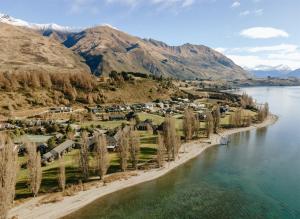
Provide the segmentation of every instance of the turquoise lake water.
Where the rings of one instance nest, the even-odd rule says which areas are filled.
[[[228,146],[218,146],[210,148],[200,156],[159,179],[117,192],[100,199],[66,218],[75,219],[120,218],[141,218],[145,219],[160,218],[206,218],[213,219],[240,218],[279,219],[300,218],[300,87],[263,87],[259,88],[250,88],[242,89],[260,102],[269,102],[271,111],[281,117],[275,125],[257,130],[236,134],[230,137],[231,141]]]

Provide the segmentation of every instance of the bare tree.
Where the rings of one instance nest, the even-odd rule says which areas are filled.
[[[40,85],[40,80],[37,74],[33,73],[31,75],[31,79],[30,83],[31,81],[31,86],[33,89],[40,88],[41,84]]]
[[[185,138],[186,141],[188,141],[192,139],[194,132],[194,119],[193,111],[191,109],[187,108],[186,110],[185,108],[183,119],[183,131]]]
[[[130,131],[129,134],[129,146],[130,158],[132,165],[133,168],[137,169],[138,159],[139,154],[140,150],[140,139],[138,133],[135,131]]]
[[[118,154],[120,165],[121,170],[124,172],[126,171],[128,163],[128,158],[129,142],[128,137],[126,133],[122,132],[118,140]]]
[[[153,129],[151,125],[147,123],[146,125],[146,129],[148,134],[152,134],[153,133]]]
[[[220,113],[220,109],[219,105],[215,105],[213,108],[212,112],[213,122],[213,129],[214,133],[217,133],[220,126],[220,117],[221,117]]]
[[[27,142],[26,145],[27,154],[28,158],[28,162],[27,167],[29,174],[29,185],[30,189],[34,196],[35,197],[37,196],[39,191],[42,179],[41,157],[39,151],[37,151],[37,148],[35,144]]]
[[[96,166],[96,170],[97,174],[100,178],[101,181],[107,172],[109,165],[109,156],[107,148],[107,145],[106,136],[103,134],[99,135],[96,135],[95,152]]]
[[[248,113],[243,113],[242,120],[242,125],[243,127],[247,127],[251,126],[252,122],[252,116]]]
[[[241,102],[241,107],[245,109],[248,108],[252,108],[254,105],[254,101],[252,97],[245,93],[243,93],[241,97],[240,104]]]
[[[163,167],[164,163],[165,148],[163,136],[160,134],[158,134],[157,143],[157,158],[158,168]]]
[[[15,186],[17,178],[17,173],[19,168],[18,163],[18,155],[17,150],[14,146],[11,140],[8,136],[0,134],[0,219],[6,219],[8,214],[9,209],[12,207],[13,202],[15,194]]]
[[[176,152],[175,148],[177,143],[176,142],[177,139],[176,134],[176,126],[175,119],[169,116],[167,116],[163,125],[163,132],[164,142],[167,152],[167,158],[169,163],[171,160],[171,156],[174,160],[176,157]]]
[[[213,130],[213,125],[214,127],[213,122],[213,117],[211,112],[207,112],[206,115],[206,124],[205,122],[206,128],[205,127],[206,131],[207,138],[210,138],[210,136]]]
[[[175,160],[178,156],[179,158],[180,147],[181,149],[181,140],[179,135],[176,135],[174,145],[174,153],[173,157]]]
[[[269,104],[267,103],[265,103],[264,106],[265,117],[268,117],[270,113],[269,108]]]
[[[269,107],[268,103],[266,103],[259,109],[258,113],[259,121],[263,122],[268,116],[269,114]]]
[[[47,74],[41,74],[40,77],[42,85],[46,88],[50,89],[52,86],[52,82],[49,74],[45,73]]]
[[[230,115],[230,117],[229,122],[231,126],[235,127],[239,127],[243,126],[243,122],[242,120],[243,114],[243,110],[240,108],[238,109]]]
[[[193,130],[195,136],[198,137],[200,129],[200,122],[198,114],[194,115]]]
[[[63,192],[65,191],[66,181],[65,167],[65,163],[64,158],[63,156],[59,156],[59,174],[58,179],[59,187]]]
[[[89,141],[88,134],[85,130],[82,134],[82,139],[79,156],[79,163],[82,177],[85,181],[89,179]]]

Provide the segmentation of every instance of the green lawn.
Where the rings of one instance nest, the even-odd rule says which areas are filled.
[[[142,122],[143,121],[147,119],[148,119],[152,120],[155,125],[159,125],[163,122],[165,118],[161,116],[153,114],[147,113],[141,112],[143,113],[138,113],[138,116]]]
[[[50,135],[33,135],[25,134],[27,135],[23,135],[15,139],[16,142],[21,142],[25,140],[28,140],[30,142],[37,143],[46,142],[52,137],[54,136]]]
[[[42,167],[43,177],[40,193],[44,193],[56,191],[58,190],[58,170],[59,164],[56,160],[46,166]],[[142,163],[146,162],[155,158],[156,152],[156,137],[151,134],[147,132],[140,132],[141,148],[139,159],[139,162]],[[72,184],[77,183],[80,179],[80,174],[78,168],[78,155],[79,151],[75,149],[64,156],[66,171],[67,184]],[[16,199],[30,197],[31,195],[30,191],[27,184],[28,180],[28,172],[25,168],[21,168],[18,174],[18,181],[16,187]],[[110,166],[108,172],[109,173],[120,171],[119,166],[117,153],[110,153]],[[19,163],[23,165],[27,161],[26,157],[19,157]],[[90,166],[93,166],[94,161],[92,155],[90,155]],[[95,175],[91,167],[91,171],[90,174],[91,176]],[[129,165],[130,168],[130,162]]]
[[[153,135],[153,134],[146,131],[140,131],[141,150],[139,158],[139,163],[144,163],[149,161],[155,159],[156,155],[157,140],[157,136]],[[58,187],[58,162],[54,160],[54,162],[42,168],[43,172],[43,178],[40,193],[45,193],[53,191],[57,191]],[[74,150],[64,156],[65,164],[66,168],[67,184],[72,184],[76,183],[80,180],[80,176],[78,168],[78,150]],[[16,188],[16,199],[25,198],[31,196],[30,192],[27,185],[28,178],[28,173],[26,169],[21,168],[18,175],[18,180]],[[80,125],[85,126],[89,126],[93,124],[95,126],[100,125],[106,128],[114,128],[119,126],[123,123],[128,121],[95,121],[93,122],[87,122]],[[119,166],[117,153],[110,153],[110,167],[108,173],[120,171]],[[160,124],[164,121],[164,117],[146,113],[139,113],[140,120],[152,119],[155,124]],[[183,135],[182,130],[182,120],[179,114],[176,118],[176,126],[178,134]],[[229,123],[229,119],[230,115],[228,115],[221,119],[221,125],[226,125]],[[19,163],[21,164],[26,163],[26,157],[19,157]],[[92,167],[94,157],[90,156],[90,163]],[[201,128],[205,128],[205,123],[201,121]],[[252,115],[255,115],[255,113],[251,111],[247,111]],[[91,167],[91,176],[95,175]]]
[[[120,126],[124,123],[128,123],[128,121],[126,120],[118,120],[116,121],[90,121],[84,122],[80,124],[78,124],[82,127],[91,127],[89,126],[94,125],[95,127],[99,125],[103,128],[112,129],[113,129]]]

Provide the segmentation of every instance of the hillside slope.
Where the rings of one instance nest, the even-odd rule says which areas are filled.
[[[225,56],[210,48],[200,45],[185,44],[181,46],[170,46],[162,42],[156,41],[152,39],[148,40],[135,37],[108,26],[100,26],[93,28],[87,29],[81,32],[70,35],[64,43],[64,45],[76,52],[86,59],[86,63],[90,66],[92,72],[97,75],[110,73],[113,70],[117,71],[140,72],[150,74],[176,77],[182,79],[199,78],[246,78],[249,74]]]
[[[40,35],[40,34],[32,30],[26,28],[9,25],[4,23],[0,23],[0,72],[22,72],[29,71],[36,72],[63,73],[90,72],[89,68],[84,62],[81,57],[66,48],[57,41]]]

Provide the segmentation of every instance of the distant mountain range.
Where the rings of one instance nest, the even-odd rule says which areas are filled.
[[[269,66],[261,66],[255,67],[257,68],[253,70],[249,69],[248,70],[252,75],[258,78],[275,77],[282,78],[295,77],[300,78],[300,69],[292,70],[287,66],[280,65],[280,66],[271,67]]]
[[[128,71],[141,72],[149,74],[168,76],[184,79],[195,78],[246,78],[248,73],[225,56],[210,48],[200,45],[185,44],[181,46],[170,46],[165,43],[151,39],[142,39],[128,34],[113,28],[106,26],[99,26],[101,27],[90,28],[78,33],[70,35],[64,43],[64,45],[76,52],[86,59],[87,64],[91,67],[91,71],[97,75],[110,73],[112,70],[121,71]]]
[[[297,69],[293,71],[288,74],[289,77],[296,77],[300,78],[300,69]]]
[[[249,77],[249,73],[237,65],[230,59],[218,52],[206,46],[200,45],[185,44],[181,46],[170,46],[165,43],[151,39],[142,39],[128,34],[107,25],[81,30],[69,27],[65,27],[55,24],[39,24],[31,23],[18,19],[12,17],[8,15],[0,14],[0,22],[12,25],[11,27],[0,25],[0,32],[9,31],[5,36],[6,41],[1,43],[7,44],[4,51],[0,48],[2,55],[2,59],[7,60],[13,56],[18,68],[23,65],[28,65],[39,68],[40,65],[36,65],[36,56],[40,56],[36,43],[43,41],[43,59],[39,59],[44,67],[48,64],[53,67],[52,57],[57,61],[60,59],[72,63],[66,66],[76,66],[73,62],[74,58],[80,60],[79,56],[83,57],[91,72],[96,75],[109,74],[112,70],[119,71],[138,72],[160,76],[174,77],[182,79],[202,78],[225,79],[243,79]],[[59,53],[52,54],[56,48],[63,51],[60,57]],[[17,44],[22,52],[16,54],[16,47],[12,44]],[[54,41],[62,43],[68,48],[59,47]],[[18,59],[21,59],[24,54],[27,59],[20,64]],[[48,39],[39,36],[33,32],[37,32],[48,37]],[[85,68],[79,60],[77,65]],[[5,65],[7,69],[11,65]]]

